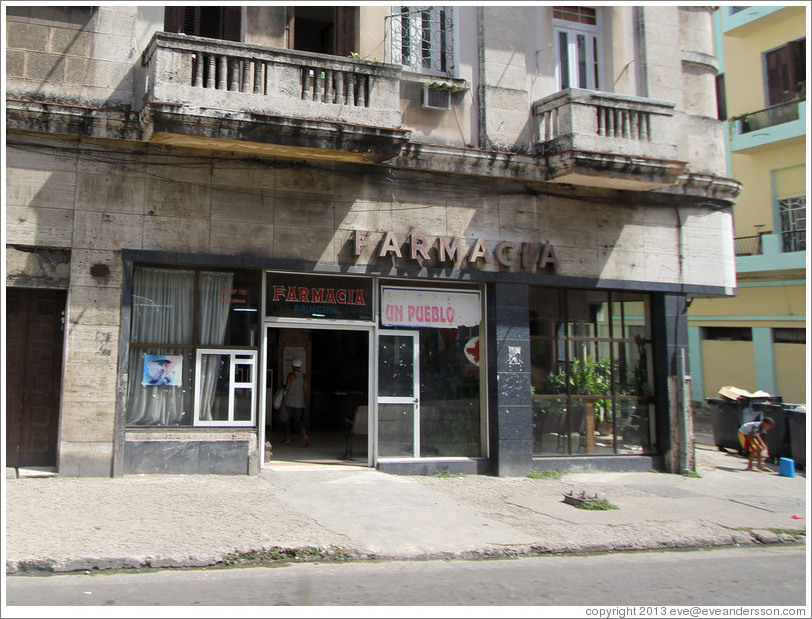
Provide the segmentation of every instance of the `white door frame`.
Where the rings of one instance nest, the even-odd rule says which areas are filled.
[[[377,345],[376,326],[371,323],[362,324],[338,321],[316,321],[281,319],[266,319],[262,325],[262,334],[260,367],[260,412],[257,418],[262,419],[262,423],[258,423],[260,450],[260,469],[272,465],[264,461],[265,429],[264,417],[267,407],[267,379],[268,333],[269,329],[294,329],[344,331],[362,331],[368,333],[368,386],[367,391],[368,429],[367,466],[374,467],[376,461],[374,448],[378,445],[374,440],[377,433],[377,408],[375,400],[377,371]]]
[[[378,329],[378,340],[384,336],[411,337],[413,341],[413,386],[411,396],[384,396],[377,392],[377,403],[384,404],[410,404],[414,406],[413,429],[413,437],[414,453],[409,457],[414,458],[420,458],[420,344],[419,329]],[[375,364],[377,370],[379,361],[378,355],[376,355]],[[380,348],[376,347],[379,355]]]

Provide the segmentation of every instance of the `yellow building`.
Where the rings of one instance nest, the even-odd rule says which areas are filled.
[[[720,119],[727,119],[729,128],[728,153],[729,175],[744,184],[734,209],[735,251],[738,284],[735,297],[710,299],[694,297],[688,312],[691,375],[694,401],[717,396],[717,389],[727,384],[752,391],[761,390],[783,397],[784,402],[807,402],[806,303],[806,197],[808,190],[806,124],[807,6],[718,7],[714,16],[716,47],[721,72],[717,80]]]

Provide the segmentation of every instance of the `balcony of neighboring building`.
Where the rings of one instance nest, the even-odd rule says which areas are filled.
[[[731,152],[747,151],[763,146],[786,140],[797,138],[804,138],[806,131],[806,104],[804,88],[802,97],[779,103],[770,107],[738,116],[730,119]]]
[[[778,5],[767,5],[763,6],[728,6],[722,7],[722,26],[725,35],[738,37],[750,34],[755,28],[764,27],[765,22],[781,18],[783,12],[790,7]]]
[[[743,236],[734,237],[737,273],[747,273],[784,271],[795,269],[804,269],[806,262],[806,233],[805,228]]]
[[[674,104],[670,102],[620,94],[575,88],[568,88],[534,103],[533,109],[537,130],[535,153],[543,157],[550,169],[550,181],[580,185],[647,190],[674,184],[686,166],[686,162],[677,160],[677,131],[674,119]]]
[[[400,68],[394,65],[345,57],[164,32],[157,32],[144,52],[137,72],[134,107],[141,110],[141,121],[146,137],[152,141],[186,145],[252,149],[284,155],[288,149],[313,148],[326,157],[378,161],[395,156],[408,138],[408,132],[401,128],[400,97]]]

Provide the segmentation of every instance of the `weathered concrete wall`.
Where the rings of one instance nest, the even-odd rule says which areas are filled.
[[[132,72],[139,55],[133,45],[133,34],[135,30],[136,6],[112,5],[101,7],[55,6],[7,7],[7,56],[6,73],[7,97],[27,96],[36,99],[50,98],[56,101],[104,107],[129,108],[132,97]]]
[[[683,281],[713,286],[726,286],[730,280],[717,239],[731,229],[730,215],[685,207],[675,208],[628,202],[619,197],[576,199],[529,193],[520,183],[392,170],[382,167],[247,160],[223,154],[136,145],[128,148],[84,140],[28,139],[14,134],[7,151],[9,194],[6,230],[9,244],[70,249],[70,275],[60,447],[60,470],[63,474],[108,475],[112,458],[116,398],[122,276],[121,249],[299,259],[329,268],[339,264],[385,270],[393,265],[408,272],[437,262],[409,259],[409,234],[460,238],[463,247],[454,266],[494,271],[501,269],[491,255],[470,264],[465,257],[477,238],[485,240],[491,253],[500,241],[553,244],[558,261],[555,275],[672,284]],[[396,235],[404,257],[379,256],[376,249],[387,231]],[[352,247],[355,230],[369,230],[370,245],[356,258]],[[110,275],[94,278],[89,266],[99,263],[109,266]],[[103,159],[96,156],[105,147]]]

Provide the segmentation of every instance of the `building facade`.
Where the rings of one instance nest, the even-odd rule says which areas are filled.
[[[7,466],[46,466],[62,475],[103,476],[137,473],[254,473],[285,455],[307,449],[395,473],[428,474],[438,470],[524,476],[534,468],[661,469],[680,473],[693,468],[686,297],[731,294],[735,289],[731,207],[741,185],[725,175],[724,124],[717,119],[711,8],[663,6],[246,7],[6,6],[6,322],[9,356],[21,362],[7,371]],[[298,357],[309,380],[303,417],[311,445],[280,445],[284,424],[271,402]]]
[[[742,181],[743,188],[734,208],[735,249],[738,287],[736,298],[695,299],[689,309],[689,342],[695,400],[718,396],[716,390],[729,385],[752,391],[761,390],[782,397],[785,402],[807,403],[808,355],[806,351],[807,266],[806,237],[807,196],[809,181],[806,160],[808,154],[805,85],[809,53],[806,38],[809,20],[806,6],[767,6],[759,7],[718,7],[714,16],[720,74],[720,118],[727,118],[729,175]]]

